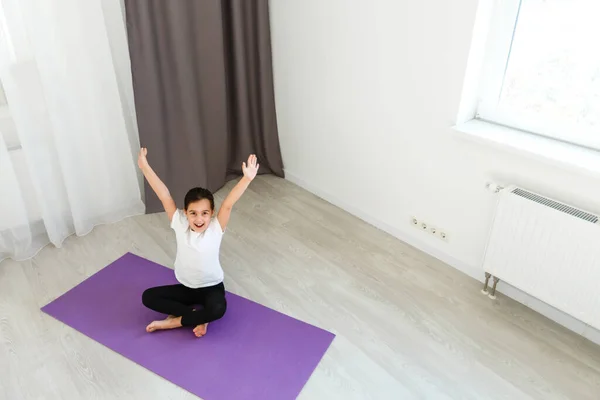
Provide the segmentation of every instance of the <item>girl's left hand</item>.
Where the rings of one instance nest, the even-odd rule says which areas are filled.
[[[257,174],[259,168],[259,164],[257,164],[257,157],[253,154],[251,154],[248,159],[247,164],[244,161],[242,164],[242,168],[244,176],[250,180],[253,180]]]

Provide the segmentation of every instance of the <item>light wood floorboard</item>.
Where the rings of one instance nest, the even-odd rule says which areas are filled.
[[[221,250],[228,290],[337,334],[336,339],[301,394],[300,399],[547,399],[600,400],[600,347],[502,295],[495,302],[479,294],[480,283],[284,180],[270,176],[259,176],[236,207]],[[41,312],[40,308],[128,251],[172,268],[176,247],[164,213],[129,218],[113,225],[100,226],[84,237],[69,237],[60,250],[49,245],[31,260],[20,262],[5,260],[0,265],[0,399],[194,399],[194,396]],[[217,204],[232,186],[232,182],[217,193]]]

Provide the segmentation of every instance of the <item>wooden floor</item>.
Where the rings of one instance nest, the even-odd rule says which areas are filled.
[[[337,337],[302,393],[299,399],[545,399],[600,400],[600,348],[502,295],[494,302],[479,293],[479,283],[284,180],[267,176],[257,178],[237,206],[221,249],[228,290],[336,333]],[[194,396],[39,311],[40,308],[128,251],[171,267],[175,252],[175,244],[164,213],[130,218],[119,223],[98,227],[85,237],[69,237],[61,250],[48,246],[32,260],[18,263],[7,259],[0,264],[0,399],[194,399]],[[220,203],[231,183],[217,195]]]

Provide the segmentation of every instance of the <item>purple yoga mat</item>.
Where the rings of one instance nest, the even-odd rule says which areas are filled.
[[[205,400],[275,400],[296,399],[334,338],[333,334],[231,293],[227,293],[228,308],[224,318],[209,324],[207,335],[197,339],[188,327],[149,333],[145,332],[146,325],[153,320],[166,317],[144,307],[141,301],[142,292],[149,287],[176,283],[173,270],[127,252],[123,256],[41,309],[46,313],[142,366]]]

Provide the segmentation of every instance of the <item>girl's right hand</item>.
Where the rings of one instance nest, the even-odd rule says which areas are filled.
[[[148,166],[148,162],[146,157],[147,153],[147,149],[145,148],[141,148],[138,157],[138,166],[141,170],[142,169]]]

